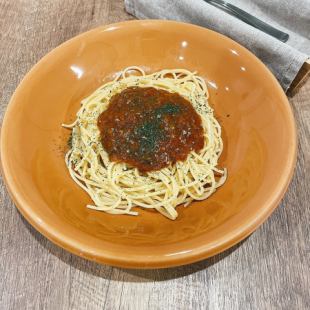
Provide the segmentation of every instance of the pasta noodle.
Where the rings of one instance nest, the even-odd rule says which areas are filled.
[[[170,219],[175,220],[178,215],[176,207],[181,204],[187,206],[194,200],[203,200],[209,197],[220,186],[225,182],[227,174],[226,169],[217,168],[219,158],[223,149],[223,143],[221,137],[221,128],[214,116],[212,108],[208,104],[208,91],[205,81],[194,72],[183,69],[167,69],[147,75],[141,67],[128,67],[119,74],[114,80],[103,85],[88,97],[82,100],[80,109],[77,113],[77,118],[72,124],[63,126],[72,130],[71,147],[64,158],[72,179],[84,190],[89,194],[94,204],[88,205],[88,208],[113,214],[121,214],[138,215],[135,206],[147,209],[154,209]],[[121,162],[111,162],[100,141],[100,132],[97,126],[97,120],[99,116],[107,107],[112,96],[131,86],[152,87],[178,93],[190,102],[201,117],[205,141],[203,149],[196,153],[192,151],[185,161],[176,163],[157,171],[152,171],[142,174],[135,168]],[[139,74],[130,74],[134,71]]]

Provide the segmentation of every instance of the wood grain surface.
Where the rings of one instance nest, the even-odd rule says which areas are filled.
[[[239,245],[213,258],[188,266],[163,270],[128,270],[99,265],[74,256],[54,245],[32,228],[22,217],[14,206],[1,179],[0,186],[0,309],[142,309],[289,309],[310,309],[310,253],[309,249],[310,197],[310,80],[289,100],[294,108],[299,135],[299,145],[298,160],[294,178],[285,197],[280,206],[268,220],[254,233]],[[100,25],[133,18],[124,11],[123,0],[0,0],[0,113],[2,118],[8,102],[15,88],[29,69],[45,54],[64,41],[80,33]]]

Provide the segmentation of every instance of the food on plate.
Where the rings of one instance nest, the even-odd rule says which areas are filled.
[[[76,119],[72,124],[63,126],[72,130],[70,141],[70,148],[66,155],[65,160],[70,174],[74,181],[89,194],[93,202],[88,208],[113,214],[139,215],[137,207],[156,210],[173,221],[178,215],[176,207],[182,204],[187,207],[193,200],[204,200],[226,181],[227,169],[218,167],[218,161],[223,149],[220,126],[213,114],[213,110],[208,103],[208,91],[204,79],[193,72],[183,69],[166,69],[147,75],[141,67],[129,67],[124,70],[113,80],[103,85],[82,101]]]

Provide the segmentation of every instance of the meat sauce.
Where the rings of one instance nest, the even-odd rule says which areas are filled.
[[[197,152],[203,148],[204,144],[203,130],[200,116],[195,110],[189,101],[178,94],[149,87],[144,88],[138,87],[129,87],[112,97],[106,110],[102,112],[98,119],[98,125],[101,135],[101,141],[104,148],[107,152],[111,161],[120,162],[124,162],[136,168],[141,172],[158,170],[163,168],[178,161],[184,161],[192,150]]]

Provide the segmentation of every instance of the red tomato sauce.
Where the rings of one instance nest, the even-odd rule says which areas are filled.
[[[141,172],[158,170],[163,168],[178,161],[184,161],[192,150],[197,152],[203,148],[204,144],[203,129],[200,115],[195,110],[190,102],[178,94],[149,87],[144,88],[140,87],[129,87],[112,97],[106,110],[102,112],[98,119],[98,125],[101,135],[101,141],[104,148],[108,154],[111,161],[120,162],[124,162],[136,168]]]

